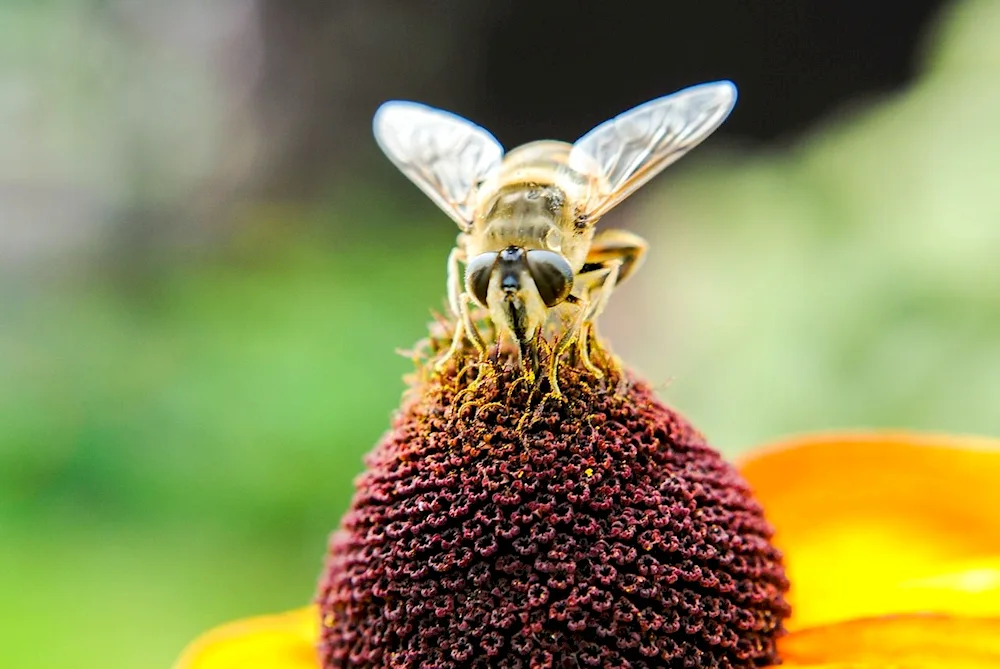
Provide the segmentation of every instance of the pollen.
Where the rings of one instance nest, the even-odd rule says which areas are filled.
[[[471,381],[453,368],[415,380],[389,432],[369,455],[351,507],[331,539],[317,599],[324,619],[319,648],[323,667],[757,667],[777,662],[775,643],[790,609],[783,596],[788,587],[779,553],[770,542],[772,531],[746,483],[686,420],[661,402],[646,383],[623,371],[598,379],[572,364],[559,367],[560,398],[542,396],[509,364]]]

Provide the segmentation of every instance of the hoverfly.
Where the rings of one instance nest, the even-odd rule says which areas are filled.
[[[373,117],[375,139],[388,158],[459,226],[460,232],[447,264],[447,297],[456,324],[450,347],[437,363],[439,370],[464,344],[466,337],[485,358],[488,347],[470,311],[470,302],[486,310],[499,337],[508,336],[517,345],[525,371],[532,377],[538,365],[538,339],[552,329],[550,379],[555,393],[558,358],[576,341],[581,362],[598,377],[602,374],[590,360],[586,347],[590,327],[604,308],[613,289],[637,270],[648,245],[641,237],[619,230],[594,231],[602,216],[717,129],[733,109],[737,88],[729,81],[696,85],[638,106],[598,126],[573,143],[537,140],[506,152],[490,132],[458,116],[414,102],[392,101],[384,103]]]

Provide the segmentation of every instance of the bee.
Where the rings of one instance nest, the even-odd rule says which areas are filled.
[[[736,101],[736,88],[730,81],[698,85],[646,102],[599,125],[573,143],[545,140],[525,144],[507,152],[490,132],[454,114],[414,102],[389,100],[378,109],[372,122],[376,141],[390,160],[459,226],[460,233],[447,261],[447,303],[456,323],[450,347],[436,363],[439,370],[469,341],[485,359],[489,346],[476,324],[470,304],[487,312],[498,338],[507,337],[516,344],[525,373],[533,378],[539,363],[539,342],[552,332],[549,378],[555,393],[557,360],[575,343],[582,364],[598,377],[602,375],[586,351],[590,328],[607,303],[612,291],[638,269],[648,245],[640,236],[621,230],[595,231],[599,218],[715,131],[730,113]]]

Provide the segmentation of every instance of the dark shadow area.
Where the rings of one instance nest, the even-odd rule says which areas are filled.
[[[271,183],[278,190],[299,190],[325,180],[347,151],[370,150],[369,121],[373,109],[385,99],[409,97],[458,112],[490,128],[507,147],[542,137],[573,139],[603,120],[638,103],[692,84],[725,77],[736,81],[741,90],[740,106],[721,132],[754,141],[770,141],[789,136],[847,100],[900,86],[913,75],[925,26],[944,3],[939,0],[914,0],[908,3],[849,1],[833,3],[707,1],[698,3],[645,1],[622,3],[520,0],[507,3],[464,3],[448,0],[431,5],[396,2],[287,2],[264,0],[261,14],[266,47],[260,99],[265,118],[280,118],[284,125],[273,128],[279,158],[272,162]]]

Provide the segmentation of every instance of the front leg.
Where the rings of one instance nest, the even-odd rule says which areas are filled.
[[[482,336],[472,318],[469,306],[471,299],[469,295],[463,290],[461,273],[459,263],[464,262],[465,256],[463,249],[454,247],[448,257],[447,288],[448,304],[456,323],[450,347],[435,363],[434,367],[439,372],[443,371],[449,361],[456,356],[461,347],[466,335],[477,350],[481,359],[486,356],[487,348]]]
[[[556,390],[557,367],[560,357],[575,341],[579,359],[585,368],[599,379],[604,373],[591,361],[587,347],[587,339],[594,320],[603,310],[618,280],[621,263],[620,259],[612,259],[604,262],[596,268],[577,275],[578,285],[583,285],[582,298],[574,299],[578,307],[578,312],[571,325],[558,340],[554,348],[549,372],[550,382]]]
[[[555,380],[559,358],[575,341],[578,356],[583,366],[598,378],[604,374],[592,361],[588,349],[588,340],[595,321],[604,309],[614,288],[636,271],[641,264],[648,246],[642,238],[632,233],[619,230],[607,230],[596,235],[582,267],[575,277],[575,285],[582,288],[576,300],[580,310],[569,329],[559,338],[553,351],[553,359],[549,378]]]
[[[447,264],[447,296],[449,307],[453,317],[457,319],[461,317],[460,296],[462,292],[463,288],[462,274],[460,268],[460,263],[465,263],[465,255],[464,250],[456,246],[449,253]]]
[[[462,291],[459,295],[458,302],[460,315],[456,322],[451,344],[449,348],[435,363],[435,370],[439,372],[443,371],[451,359],[456,356],[460,349],[466,336],[476,349],[479,355],[480,360],[484,360],[488,353],[487,345],[472,318],[469,307],[470,297]]]
[[[589,369],[593,367],[587,350],[590,332],[595,328],[595,320],[604,309],[614,289],[632,275],[642,265],[649,244],[638,235],[622,230],[606,230],[596,235],[589,250],[583,268],[576,278],[584,284],[588,303],[588,312],[585,317],[585,325],[577,342],[579,355],[584,364]],[[612,276],[605,276],[605,272],[617,263],[617,272]]]
[[[606,306],[611,294],[619,281],[622,260],[612,259],[605,262],[600,268],[587,275],[585,279],[587,287],[586,291],[587,303],[584,312],[583,320],[588,323],[593,323],[602,312]]]

